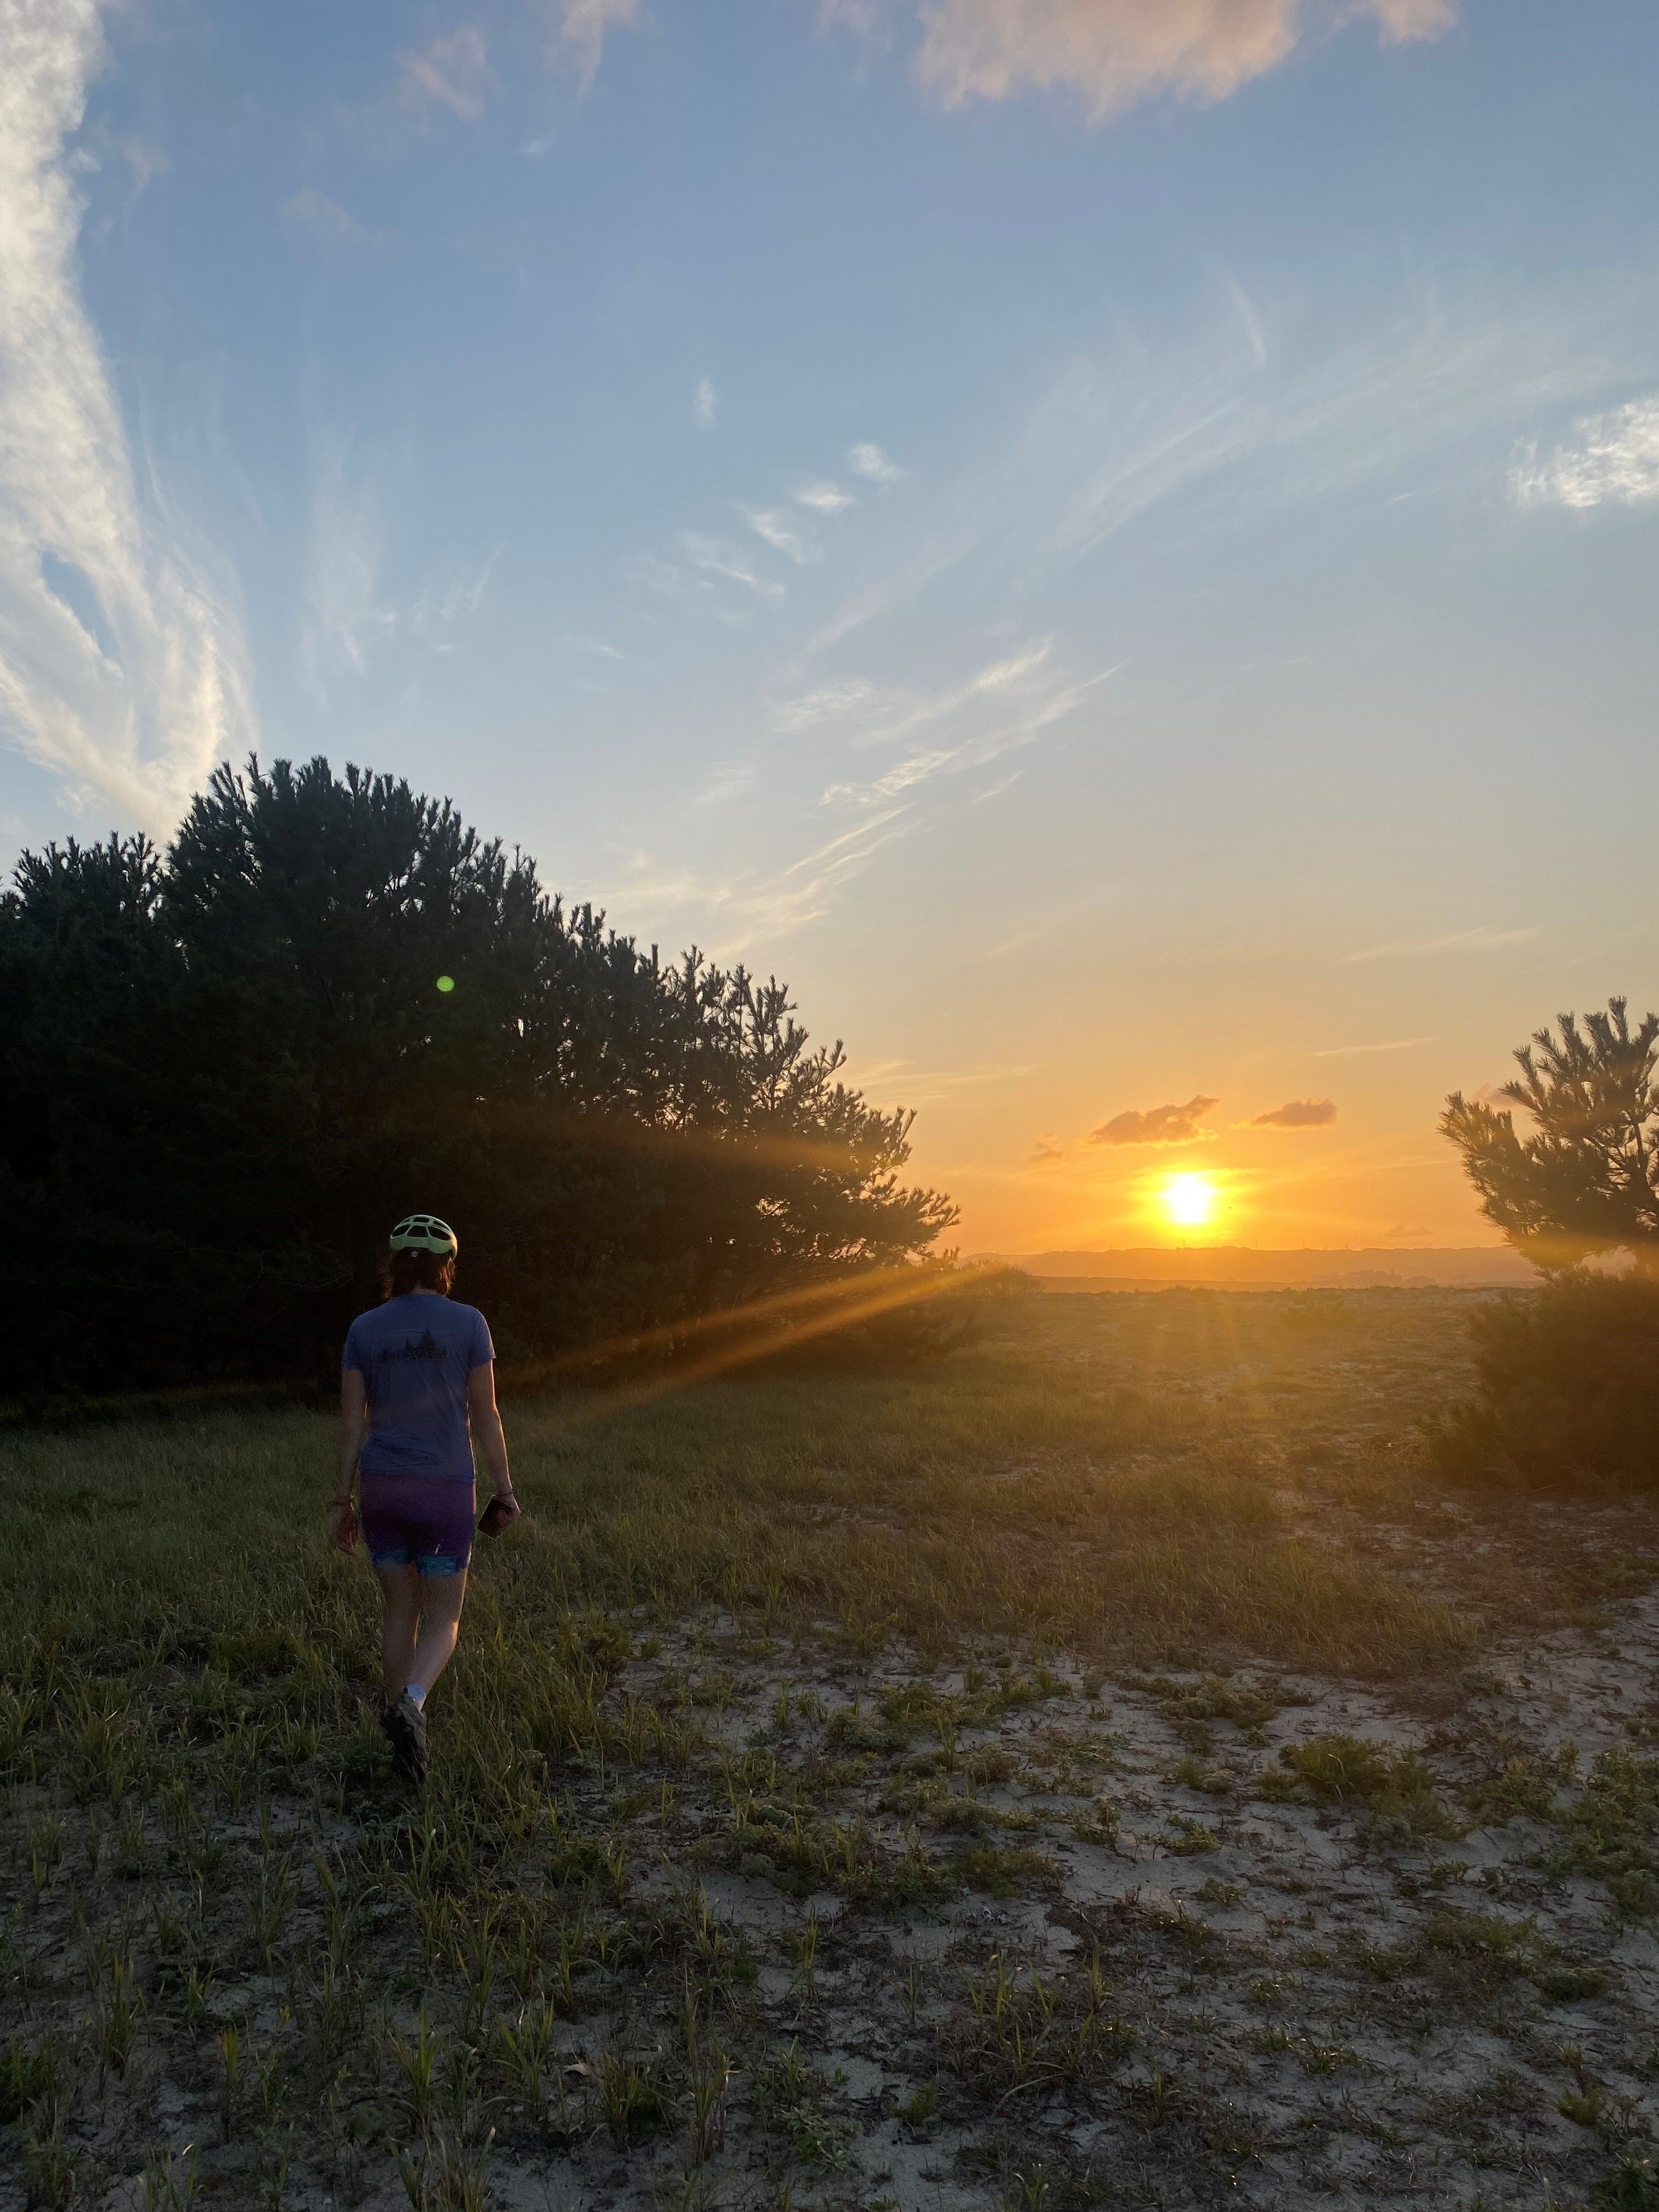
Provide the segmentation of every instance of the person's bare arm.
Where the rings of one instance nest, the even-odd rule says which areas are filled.
[[[486,1362],[471,1369],[468,1384],[468,1406],[472,1431],[491,1477],[495,1499],[502,1505],[509,1520],[520,1511],[513,1490],[506,1443],[495,1395],[493,1363]]]
[[[352,1491],[367,1427],[367,1399],[365,1380],[361,1370],[349,1368],[341,1370],[339,1450],[333,1513],[333,1540],[337,1548],[347,1553],[354,1550],[356,1535],[356,1517],[352,1504]]]

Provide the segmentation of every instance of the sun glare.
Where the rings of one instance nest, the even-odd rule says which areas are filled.
[[[1177,1227],[1201,1227],[1211,1220],[1218,1195],[1211,1177],[1196,1172],[1171,1175],[1165,1182],[1162,1193],[1162,1206],[1168,1221]]]

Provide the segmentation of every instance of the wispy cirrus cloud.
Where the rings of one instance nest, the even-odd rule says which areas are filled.
[[[706,429],[712,428],[716,419],[718,401],[715,387],[708,377],[704,376],[699,380],[693,395],[691,411],[693,422],[697,428]]]
[[[1316,1050],[1310,1056],[1320,1059],[1366,1056],[1417,1048],[1437,1042],[1431,1034],[1400,1039],[1355,1043]]]
[[[53,6],[0,6],[0,731],[9,743],[62,780],[76,802],[115,807],[126,819],[158,830],[169,827],[208,766],[254,736],[240,635],[226,588],[209,582],[210,551],[193,544],[158,491],[160,460],[146,450],[137,471],[108,368],[82,299],[76,251],[83,209],[67,143],[82,122],[88,84],[106,62],[100,0],[55,0]]]
[[[434,38],[425,48],[405,50],[397,57],[396,94],[401,104],[416,110],[441,106],[461,120],[472,121],[482,117],[495,81],[489,67],[485,37],[477,25],[465,25],[448,35]]]
[[[594,635],[567,631],[561,641],[567,647],[581,653],[618,663],[623,663],[628,656],[607,641]]]
[[[1426,456],[1507,433],[1516,416],[1571,386],[1559,325],[1541,318],[1500,318],[1461,325],[1429,304],[1312,356],[1295,348],[1268,362],[1260,330],[1243,329],[1231,298],[1225,319],[1152,365],[1134,349],[1097,362],[1079,358],[1066,364],[1030,421],[1012,467],[1022,504],[1044,500],[1050,514],[1042,559],[1077,561],[1152,514],[1183,502],[1210,526],[1331,501],[1425,465]]]
[[[351,439],[336,431],[317,441],[311,485],[310,542],[301,617],[301,659],[314,691],[326,699],[337,679],[365,676],[379,653],[398,639],[418,641],[437,654],[457,650],[456,630],[479,613],[502,550],[498,544],[482,560],[450,559],[433,568],[416,596],[394,594],[385,575],[389,534],[382,507],[380,468],[359,454]]]
[[[771,726],[778,734],[799,736],[821,725],[857,714],[878,696],[876,688],[867,678],[855,678],[822,686],[776,708]]]
[[[902,1096],[906,1104],[918,1106],[967,1092],[994,1090],[1036,1073],[1038,1064],[1027,1061],[945,1067],[918,1062],[908,1058],[887,1056],[866,1059],[853,1055],[843,1064],[843,1080],[868,1095]]]
[[[992,800],[1004,793],[1019,781],[1024,770],[1017,769],[978,789],[974,794],[974,804],[978,805]]]
[[[888,617],[923,592],[934,580],[963,561],[984,541],[988,526],[981,516],[934,535],[889,573],[862,586],[806,641],[806,653],[812,657],[830,651],[862,628]]]
[[[706,532],[681,532],[680,551],[702,576],[739,584],[759,597],[778,600],[785,596],[785,586],[775,577],[767,576],[746,553],[716,534]],[[780,506],[757,506],[739,499],[733,504],[751,532],[770,550],[799,568],[823,560],[823,545],[802,530],[800,519]],[[854,504],[853,497],[831,483],[817,480],[799,487],[789,495],[794,504],[820,516],[830,516]],[[665,596],[689,599],[684,572],[674,563],[658,561],[645,563],[643,572],[654,588]],[[716,403],[713,386],[704,378],[694,398],[693,418],[702,428],[713,424]],[[731,620],[730,611],[711,602],[712,610]]]
[[[333,677],[365,672],[374,649],[392,637],[398,627],[398,615],[381,586],[386,535],[377,491],[371,478],[355,471],[349,441],[332,436],[320,444],[312,483],[310,550],[305,584],[301,634],[302,656],[314,690],[325,696]]]
[[[784,586],[759,574],[746,552],[723,539],[704,533],[690,532],[682,534],[681,545],[692,567],[708,575],[739,584],[760,598],[776,599],[784,597]]]
[[[1086,696],[1120,672],[1121,663],[1079,680],[1069,677],[1053,661],[1054,639],[1048,637],[1035,641],[930,693],[883,689],[866,683],[821,688],[808,696],[817,720],[839,720],[841,738],[857,750],[912,744],[922,733],[941,732],[896,771],[909,782],[923,779],[904,770],[925,763],[924,774],[936,773],[941,767],[978,767],[1036,738],[1082,702]],[[878,797],[888,775],[871,785],[847,784],[831,787],[825,799]],[[806,705],[802,702],[781,711],[787,716]],[[951,731],[951,742],[942,742],[943,731]]]
[[[893,0],[818,0],[817,25],[820,33],[836,30],[849,33],[866,53],[873,56],[886,52],[893,40]]]
[[[854,504],[853,495],[830,481],[817,481],[799,487],[793,495],[797,502],[817,513],[828,515],[842,512]]]
[[[638,21],[640,0],[544,0],[547,51],[551,62],[574,70],[585,93],[592,88],[602,60],[606,38],[611,30],[629,27]]]
[[[397,106],[417,113],[441,109],[465,122],[479,120],[500,84],[489,62],[486,33],[477,23],[469,23],[398,55],[392,97]],[[600,68],[608,34],[638,21],[640,0],[532,0],[533,14],[541,22],[544,53],[550,69],[574,76],[582,97],[591,91]],[[544,154],[555,141],[548,136],[532,140],[524,150],[534,155]],[[708,391],[712,422],[712,389],[705,382],[698,392]]]
[[[483,601],[502,549],[498,544],[480,564],[451,562],[430,579],[409,613],[409,629],[418,637],[441,636],[477,615]]]
[[[772,872],[711,883],[701,875],[659,876],[643,864],[612,893],[631,907],[638,902],[702,905],[730,927],[724,949],[738,951],[760,936],[793,928],[829,911],[845,886],[881,853],[929,819],[921,787],[1035,739],[1073,709],[1101,678],[1073,682],[1048,665],[1053,641],[1045,640],[988,665],[930,696],[886,690],[863,678],[843,678],[783,703],[771,716],[771,736],[794,738],[803,748],[860,748],[932,728],[938,733],[926,746],[911,742],[893,765],[860,781],[830,784],[818,803],[850,807],[858,817],[828,840],[813,842],[803,858]],[[764,753],[717,760],[692,797],[706,810],[746,795],[758,787],[765,762]],[[731,548],[720,548],[721,575],[729,574]]]
[[[368,249],[378,248],[383,242],[379,234],[358,221],[349,210],[320,190],[307,186],[293,196],[283,207],[283,218],[324,245]]]
[[[1511,497],[1522,508],[1553,505],[1582,510],[1606,504],[1632,506],[1659,501],[1659,392],[1607,411],[1583,417],[1576,423],[1572,435],[1542,459],[1535,442],[1523,447],[1510,473]]]
[[[987,765],[1006,753],[1033,743],[1079,706],[1115,670],[1074,680],[1050,664],[1054,641],[1047,638],[988,664],[964,678],[942,685],[931,694],[881,686],[858,676],[821,685],[774,708],[769,720],[772,734],[859,751],[902,747],[898,760],[872,775],[832,781],[821,793],[820,803],[884,811],[934,779]]]
[[[775,550],[783,554],[797,565],[805,565],[822,559],[822,549],[799,534],[785,517],[775,510],[761,510],[740,505],[739,510],[753,532]]]
[[[1279,343],[1271,310],[1242,314],[1231,286],[1221,284],[1215,308],[1189,332],[1152,350],[1136,338],[1063,360],[1006,449],[972,476],[938,488],[913,537],[894,539],[886,574],[865,572],[841,608],[824,618],[805,644],[814,656],[836,649],[858,630],[890,622],[934,588],[945,573],[994,561],[1035,590],[1141,528],[1203,537],[1258,527],[1272,518],[1381,492],[1438,468],[1468,477],[1473,453],[1510,444],[1516,422],[1572,394],[1605,342],[1601,333],[1558,315],[1510,315],[1461,321],[1428,301],[1332,345]]]
[[[775,599],[785,597],[786,586],[716,532],[697,531],[680,533],[679,551],[704,580],[702,590],[678,561],[646,558],[638,571],[659,594],[704,607],[705,611],[727,622],[737,619],[729,596],[724,605],[707,584],[710,578],[739,584],[757,596]],[[853,494],[829,478],[813,478],[793,485],[786,495],[789,504],[755,504],[743,499],[734,501],[736,511],[768,550],[798,568],[817,564],[825,558],[825,545],[803,527],[803,519],[790,508],[805,508],[809,515],[829,519],[857,504]],[[903,475],[878,447],[862,445],[850,449],[849,465],[872,483],[885,485]],[[867,614],[856,606],[838,617],[808,645],[809,653],[856,628]],[[716,404],[713,386],[704,378],[694,397],[693,418],[702,428],[712,426]]]
[[[715,760],[698,789],[692,794],[692,804],[702,807],[716,806],[747,795],[756,786],[758,775],[756,762],[748,758],[726,758]]]
[[[1117,672],[1109,669],[1077,683],[1055,682],[1034,685],[1011,698],[1006,706],[988,722],[969,720],[963,736],[954,744],[929,745],[910,752],[872,779],[834,783],[823,792],[822,804],[880,805],[908,790],[946,775],[956,775],[989,765],[1009,752],[1031,744],[1082,705],[1088,695]],[[947,702],[958,707],[980,696],[969,688],[947,695]]]
[[[1075,96],[1091,122],[1100,123],[1158,94],[1213,103],[1285,63],[1299,46],[1352,21],[1369,21],[1389,45],[1437,38],[1456,21],[1453,0],[926,0],[914,10],[921,31],[913,71],[923,91],[945,108],[1059,88]],[[867,51],[879,43],[895,18],[913,12],[898,0],[833,0],[824,16],[854,30]]]
[[[854,678],[821,686],[777,710],[775,726],[793,730],[833,720],[841,723],[841,733],[854,744],[866,748],[902,742],[921,729],[957,714],[963,708],[1015,691],[1043,668],[1053,651],[1054,639],[1044,638],[990,662],[966,678],[928,693],[877,686],[866,678]]]
[[[622,875],[593,894],[599,903],[617,906],[624,917],[641,909],[690,909],[697,918],[697,928],[722,957],[737,957],[757,942],[769,942],[827,914],[847,884],[866,868],[881,848],[903,834],[902,808],[896,807],[860,821],[778,869],[714,879],[693,871],[659,872],[647,855],[638,855]],[[711,801],[726,794],[715,788],[707,793]]]
[[[876,777],[861,782],[833,784],[823,793],[823,803],[849,802],[857,805],[874,805],[891,799],[917,784],[924,782],[952,765],[957,757],[954,750],[933,750],[913,754]]]
[[[906,473],[890,458],[880,446],[872,442],[861,442],[853,445],[847,456],[848,465],[854,473],[870,482],[879,483],[890,483],[897,481]]]
[[[1479,926],[1462,930],[1428,936],[1392,939],[1341,956],[1336,964],[1344,966],[1366,963],[1391,958],[1423,957],[1443,951],[1496,950],[1533,940],[1541,933],[1536,926],[1503,929]]]

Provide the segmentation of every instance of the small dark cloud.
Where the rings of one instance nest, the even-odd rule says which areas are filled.
[[[1219,1102],[1214,1097],[1197,1095],[1183,1104],[1168,1103],[1144,1111],[1129,1110],[1117,1115],[1089,1133],[1089,1143],[1117,1146],[1176,1146],[1212,1139],[1216,1133],[1200,1127],[1199,1123]]]
[[[1338,1110],[1334,1102],[1328,1099],[1294,1100],[1253,1117],[1246,1127],[1297,1129],[1330,1127],[1336,1121]]]
[[[1035,1145],[1028,1165],[1034,1168],[1049,1167],[1060,1164],[1066,1157],[1064,1146],[1046,1138],[1040,1138]]]

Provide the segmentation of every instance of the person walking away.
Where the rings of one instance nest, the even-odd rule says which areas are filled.
[[[333,1542],[344,1553],[355,1550],[358,1520],[351,1501],[354,1475],[360,1480],[362,1530],[384,1599],[382,1721],[399,1774],[418,1786],[427,1771],[426,1700],[456,1647],[472,1541],[476,1502],[472,1442],[476,1438],[493,1482],[495,1500],[486,1516],[486,1531],[495,1534],[519,1514],[495,1392],[493,1343],[483,1314],[450,1298],[459,1245],[451,1226],[433,1214],[407,1216],[391,1231],[387,1299],[351,1323],[342,1358],[340,1446],[333,1520]]]

